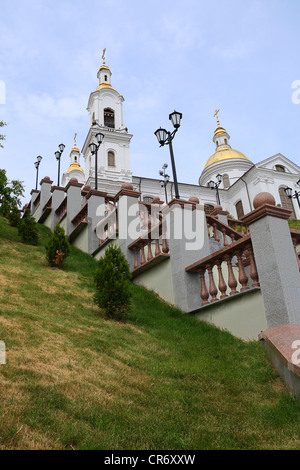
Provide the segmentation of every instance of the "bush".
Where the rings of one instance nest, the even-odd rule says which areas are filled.
[[[46,251],[46,255],[48,263],[53,267],[60,267],[64,262],[70,252],[70,246],[68,238],[65,234],[64,229],[57,224],[54,231],[45,247]]]
[[[19,224],[21,220],[21,216],[20,211],[17,207],[15,207],[8,213],[7,217],[11,226],[13,227],[17,227]]]
[[[38,231],[37,224],[35,220],[31,215],[27,214],[26,216],[21,219],[20,220],[18,226],[18,232],[21,237],[23,243],[26,243],[32,245],[37,245],[38,241]]]
[[[99,260],[94,276],[96,291],[94,298],[95,303],[101,308],[103,308],[107,317],[117,320],[125,320],[130,308],[130,302],[131,296],[130,283],[131,275],[128,263],[120,248],[115,245],[111,245],[105,252],[104,257]]]

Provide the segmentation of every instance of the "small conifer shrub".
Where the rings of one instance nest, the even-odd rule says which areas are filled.
[[[28,244],[33,245],[37,245],[39,237],[38,232],[37,224],[34,218],[28,213],[19,221],[18,226],[18,232],[21,237],[22,242]]]
[[[49,239],[45,247],[46,251],[46,257],[49,264],[53,267],[61,267],[66,259],[70,252],[70,246],[68,238],[65,234],[64,229],[57,224],[53,233]]]
[[[97,266],[94,276],[96,292],[94,296],[94,300],[98,307],[104,309],[107,318],[118,320],[125,320],[130,308],[131,291],[130,284],[131,275],[129,265],[124,255],[119,247],[115,245],[111,245],[106,249],[104,257],[99,260]]]
[[[18,227],[19,224],[21,220],[21,216],[20,211],[17,207],[15,207],[8,213],[7,217],[11,226],[14,227]]]

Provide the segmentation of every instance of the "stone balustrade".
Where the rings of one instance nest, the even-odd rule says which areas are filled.
[[[236,231],[240,232],[242,236],[247,235],[250,233],[249,228],[249,226],[240,220],[236,219],[232,219],[228,218],[228,223],[229,227],[230,227]]]
[[[216,242],[221,246],[225,247],[229,245],[233,242],[240,239],[244,236],[244,232],[241,233],[222,222],[212,215],[206,215],[208,234],[209,240],[213,237]]]
[[[67,197],[64,198],[64,199],[56,210],[57,211],[55,211],[58,217],[57,223],[60,223],[63,218],[67,213]]]
[[[250,235],[247,235],[234,242],[218,251],[191,265],[186,268],[186,272],[200,274],[201,290],[200,294],[202,301],[202,307],[216,301],[249,289],[249,279],[244,267],[245,261],[249,260],[250,268],[250,276],[252,280],[252,287],[260,287],[257,269],[252,246]],[[233,267],[239,272],[236,278]],[[218,277],[218,285],[216,285],[216,277]],[[207,286],[207,277],[208,281],[209,286]]]
[[[132,272],[133,277],[151,267],[170,257],[168,243],[166,237],[165,225],[162,221],[154,226],[150,227],[148,231],[128,246],[128,249],[133,251],[134,255],[134,268]]]
[[[110,239],[118,235],[118,209],[115,205],[109,208],[110,212],[108,211],[108,215],[101,220],[97,225],[94,230],[97,234],[99,239],[99,247],[101,246]]]

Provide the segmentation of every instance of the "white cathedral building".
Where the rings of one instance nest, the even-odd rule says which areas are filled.
[[[290,187],[293,195],[299,191],[300,179],[300,167],[280,153],[270,157],[258,163],[254,163],[241,151],[233,149],[230,144],[230,135],[220,124],[217,113],[217,127],[213,136],[215,151],[208,159],[199,178],[199,185],[186,184],[182,182],[178,183],[180,198],[187,201],[191,196],[197,197],[208,213],[212,212],[215,206],[218,205],[216,187],[213,191],[209,185],[211,181],[216,182],[217,175],[221,175],[218,191],[221,205],[223,210],[228,212],[233,218],[238,219],[253,210],[253,201],[256,195],[262,192],[267,192],[273,195],[277,204],[292,211],[291,218],[300,219],[300,209],[296,199],[287,196],[285,188]],[[70,155],[70,167],[63,175],[61,185],[66,186],[71,178],[76,178],[79,183],[95,188],[95,156],[91,152],[89,145],[96,140],[95,136],[99,131],[104,135],[104,139],[98,150],[98,162],[97,175],[98,189],[110,195],[116,195],[124,182],[133,184],[133,189],[140,192],[142,201],[149,202],[157,198],[161,201],[165,201],[165,188],[161,186],[161,180],[132,174],[130,163],[130,143],[132,136],[123,122],[123,106],[124,98],[111,84],[111,69],[106,65],[104,55],[103,62],[98,72],[99,85],[90,95],[87,107],[89,115],[89,130],[81,152],[76,145],[76,140]],[[175,198],[174,184],[170,181],[166,187],[168,202]],[[80,165],[82,160],[84,168]]]

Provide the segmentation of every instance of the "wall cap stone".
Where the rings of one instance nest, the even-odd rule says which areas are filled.
[[[259,341],[265,341],[276,354],[280,359],[289,371],[293,372],[297,377],[300,377],[300,365],[294,364],[292,358],[293,354],[299,347],[293,349],[292,346],[294,342],[300,340],[300,324],[287,324],[276,327],[271,328],[262,332],[259,336]]]
[[[280,219],[287,220],[289,219],[292,212],[290,210],[272,205],[268,204],[264,204],[266,205],[261,206],[249,213],[245,215],[240,220],[246,224],[250,225],[259,220],[267,216],[269,216]]]

